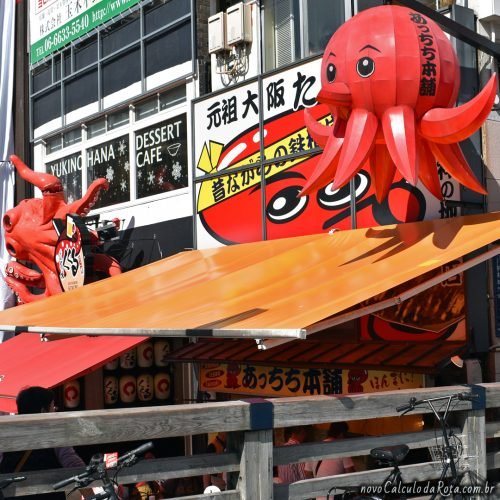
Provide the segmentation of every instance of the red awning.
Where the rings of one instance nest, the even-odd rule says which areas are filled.
[[[21,388],[35,385],[51,388],[72,379],[82,376],[142,342],[147,337],[113,337],[97,336],[93,337],[85,336],[75,337],[46,342],[41,340],[41,336],[37,334],[23,333],[5,342],[0,345],[0,411],[7,412],[17,412],[15,397]]]

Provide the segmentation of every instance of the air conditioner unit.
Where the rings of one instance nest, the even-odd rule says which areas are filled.
[[[226,28],[226,34],[227,42],[230,46],[252,41],[251,7],[248,5],[241,2],[232,6],[227,9]]]
[[[500,21],[500,0],[482,0],[475,5],[477,12],[477,16],[479,21]]]
[[[222,11],[208,18],[208,28],[209,52],[210,54],[219,52],[229,50],[229,48],[226,42],[226,14]]]

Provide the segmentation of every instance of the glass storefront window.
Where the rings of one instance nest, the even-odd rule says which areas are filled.
[[[141,198],[174,190],[188,186],[187,128],[186,119],[186,114],[182,114],[156,124],[137,131],[135,135],[137,184],[138,198]]]
[[[87,172],[88,186],[93,181],[99,178],[106,178],[109,183],[109,187],[107,191],[102,191],[101,196],[94,208],[100,208],[111,205],[126,202],[130,200],[130,171],[129,148],[129,137],[128,134],[87,149]]]
[[[82,196],[81,172],[82,168],[82,155],[80,151],[78,153],[61,158],[53,162],[48,163],[46,167],[47,172],[59,178],[64,188],[64,191],[67,203],[71,203],[81,198]]]

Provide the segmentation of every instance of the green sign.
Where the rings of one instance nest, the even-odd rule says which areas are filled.
[[[30,57],[32,65],[74,40],[129,8],[138,3],[141,0],[101,0],[100,2],[89,8],[82,13],[70,19],[64,24],[53,30],[47,35],[37,41],[31,46]]]

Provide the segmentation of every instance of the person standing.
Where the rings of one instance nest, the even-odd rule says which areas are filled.
[[[0,453],[0,473],[6,473],[50,469],[64,467],[84,467],[85,463],[72,447],[36,449],[31,450],[2,453]],[[16,398],[18,414],[31,414],[55,412],[57,410],[53,391],[42,387],[34,386],[20,390]],[[42,500],[54,500],[65,499],[65,492],[56,492],[52,493],[42,494],[37,495],[37,499]]]
[[[278,479],[280,483],[287,484],[306,479],[305,466],[307,465],[303,462],[301,463],[295,463],[278,465]],[[290,436],[284,446],[298,445],[306,441],[308,436],[308,431],[306,427],[302,426],[290,427]]]
[[[342,457],[338,458],[329,458],[317,461],[309,462],[305,465],[306,476],[309,478],[324,477],[353,472],[355,471],[354,464],[351,457]],[[336,422],[331,424],[328,430],[327,436],[324,440],[324,442],[330,442],[345,438],[347,436],[348,426],[346,422]],[[317,497],[317,500],[325,500],[327,497]]]

